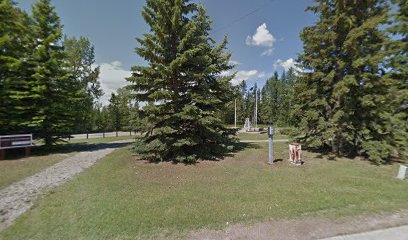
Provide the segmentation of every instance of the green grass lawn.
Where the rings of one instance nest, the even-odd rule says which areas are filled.
[[[277,162],[273,167],[267,164],[267,144],[250,144],[245,150],[220,162],[201,162],[195,165],[188,165],[165,163],[153,164],[138,160],[125,148],[114,152],[70,182],[45,195],[31,210],[18,219],[16,223],[0,234],[0,239],[118,239],[175,238],[182,237],[190,231],[202,228],[219,229],[226,227],[226,223],[251,223],[273,219],[296,218],[303,216],[323,216],[334,217],[403,209],[408,207],[408,182],[395,179],[398,165],[375,166],[363,161],[346,159],[328,160],[317,155],[306,152],[304,157],[306,164],[300,167],[290,165],[287,161],[287,144],[281,143],[275,144]]]
[[[70,154],[48,154],[50,155],[33,156],[26,158],[13,159],[9,160],[4,160],[0,161],[0,190],[6,187],[15,182],[32,175],[70,156]]]
[[[104,138],[82,139],[73,140],[54,149],[50,150],[45,150],[40,147],[32,149],[32,156],[26,159],[22,156],[24,149],[6,150],[8,159],[0,161],[0,189],[2,189],[17,181],[21,180],[26,177],[31,176],[52,165],[68,157],[73,155],[82,149],[91,147],[93,145],[91,144],[104,143],[121,140],[132,139],[128,136],[122,137],[110,137]]]

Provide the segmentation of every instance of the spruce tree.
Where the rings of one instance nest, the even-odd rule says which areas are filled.
[[[279,80],[279,76],[276,71],[273,76],[267,80],[265,85],[262,90],[261,113],[264,122],[268,122],[275,125],[282,123],[282,117],[283,99],[284,89],[283,82]]]
[[[239,85],[239,96],[237,100],[237,114],[238,122],[240,122],[241,126],[243,126],[245,122],[246,118],[248,118],[247,111],[246,99],[248,98],[248,91],[247,86],[245,81],[242,81]]]
[[[116,133],[117,136],[118,132],[119,131],[122,129],[123,118],[120,107],[120,100],[118,96],[114,93],[112,93],[110,98],[109,101],[108,109],[109,113],[109,128],[114,130]]]
[[[388,102],[393,105],[394,110],[391,114],[390,121],[393,121],[393,126],[394,130],[391,139],[395,145],[401,149],[400,153],[402,157],[408,158],[408,79],[408,0],[394,0],[393,2],[396,6],[397,11],[392,14],[392,23],[388,30],[392,35],[392,40],[387,47],[389,55],[387,65],[389,69],[387,77],[391,79],[393,83],[389,90],[389,95]]]
[[[73,127],[74,119],[74,106],[77,101],[77,87],[71,73],[67,69],[64,52],[61,45],[62,31],[62,26],[54,8],[50,3],[50,0],[38,0],[33,6],[32,11],[33,19],[32,32],[36,45],[32,55],[32,60],[35,64],[34,73],[32,77],[35,81],[34,91],[36,98],[32,103],[35,106],[36,112],[33,116],[34,123],[36,126],[36,136],[44,139],[46,145],[51,145],[55,143],[62,137],[66,137]]]
[[[30,77],[30,60],[29,58],[30,52],[33,47],[30,35],[29,27],[31,23],[29,18],[26,13],[17,8],[11,0],[0,0],[0,81],[0,134],[9,134],[28,133],[31,131],[33,106],[31,101],[33,96],[32,89],[32,80]]]
[[[132,68],[133,74],[128,80],[137,101],[149,103],[143,109],[142,114],[149,123],[148,134],[134,147],[143,158],[158,161],[194,162],[199,159],[215,159],[231,149],[229,133],[215,113],[224,107],[226,103],[232,100],[233,94],[230,84],[231,77],[223,77],[221,73],[232,68],[229,64],[230,54],[225,52],[227,41],[218,46],[214,46],[214,40],[209,37],[211,23],[202,6],[198,6],[188,0],[147,0],[147,4],[144,8],[143,16],[151,31],[145,34],[143,39],[137,39],[141,46],[137,48],[137,53],[148,62],[148,66],[136,66]]]
[[[84,37],[77,38],[75,37],[71,37],[64,36],[63,45],[68,68],[75,82],[77,94],[79,95],[78,101],[75,105],[75,127],[73,130],[76,132],[90,132],[93,128],[93,120],[92,111],[97,100],[103,95],[103,91],[101,89],[100,82],[98,81],[100,70],[99,66],[94,67],[95,59],[94,47],[88,39]]]
[[[304,53],[298,58],[304,71],[300,76],[296,85],[298,96],[298,101],[295,107],[295,113],[301,120],[299,126],[303,136],[302,140],[309,146],[321,149],[331,148],[332,152],[341,155],[349,155],[362,154],[368,156],[371,160],[378,161],[389,158],[396,152],[391,140],[393,128],[391,118],[392,106],[387,103],[390,88],[393,82],[385,76],[387,70],[384,66],[387,51],[383,51],[389,40],[385,32],[379,28],[387,22],[387,15],[389,7],[386,1],[378,0],[357,1],[339,0],[316,0],[317,5],[307,8],[319,16],[319,21],[313,26],[305,28],[301,34],[304,45]]]

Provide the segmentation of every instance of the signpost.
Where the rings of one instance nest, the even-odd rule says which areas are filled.
[[[0,160],[3,160],[5,157],[5,150],[8,149],[21,148],[25,148],[25,155],[27,158],[30,154],[30,149],[33,145],[32,136],[32,134],[25,134],[23,135],[8,135],[0,136]]]
[[[273,156],[273,142],[274,128],[272,127],[268,127],[269,146],[269,164],[272,165],[274,161]]]

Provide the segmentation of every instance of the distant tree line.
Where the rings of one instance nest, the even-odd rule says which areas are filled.
[[[137,132],[143,131],[143,127],[144,123],[139,117],[139,106],[138,102],[134,101],[131,94],[131,91],[126,88],[119,88],[116,92],[111,94],[108,105],[104,106],[100,103],[96,104],[93,110],[92,115],[92,128],[89,132],[97,132],[99,133],[115,131],[116,132],[120,131]]]
[[[88,39],[63,36],[62,26],[55,10],[50,4],[50,0],[38,0],[32,7],[31,16],[16,6],[12,0],[0,0],[0,134],[33,133],[36,138],[42,138],[48,146],[57,142],[60,138],[67,137],[73,133],[91,131],[93,127],[93,114],[96,102],[103,93],[98,82],[99,68],[94,66],[94,48]]]
[[[257,84],[250,88],[248,88],[246,81],[242,81],[239,85],[233,87],[235,94],[235,98],[227,104],[227,111],[219,112],[220,116],[226,124],[233,124],[235,121],[235,105],[236,103],[237,119],[237,127],[242,127],[248,117],[253,124],[255,121],[255,98],[257,97],[258,110],[257,119],[258,124],[271,124],[277,126],[289,126],[293,125],[293,121],[291,117],[291,112],[294,102],[294,85],[296,81],[296,72],[294,68],[290,68],[287,72],[283,71],[281,76],[276,72],[268,79],[263,87],[259,88]]]

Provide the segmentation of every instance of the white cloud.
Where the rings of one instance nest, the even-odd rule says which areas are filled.
[[[251,70],[247,71],[238,71],[235,76],[233,80],[230,82],[235,86],[241,83],[242,81],[254,79],[261,78],[266,76],[265,72],[260,72],[257,70]]]
[[[269,48],[273,47],[274,43],[276,42],[276,38],[271,34],[267,28],[267,27],[266,23],[264,23],[258,27],[255,34],[252,36],[247,36],[246,43],[247,45],[252,46],[271,47]]]
[[[266,50],[260,55],[263,56],[272,56],[272,55],[274,51],[274,50],[275,49],[271,48]]]
[[[230,59],[229,64],[236,65],[241,65],[242,63],[237,61],[231,60]]]
[[[285,69],[285,71],[288,71],[291,67],[295,68],[295,65],[296,63],[293,58],[290,58],[285,61],[284,61],[280,59],[279,59],[274,63],[274,67],[276,70],[278,66],[279,66]]]
[[[117,89],[125,86],[127,83],[125,79],[126,78],[131,76],[131,72],[124,69],[122,63],[119,61],[115,61],[110,63],[104,63],[100,64],[100,73],[99,80],[101,84],[101,87],[105,94],[105,95],[101,97],[101,102],[105,105],[109,104],[109,99],[112,93],[116,92]]]

